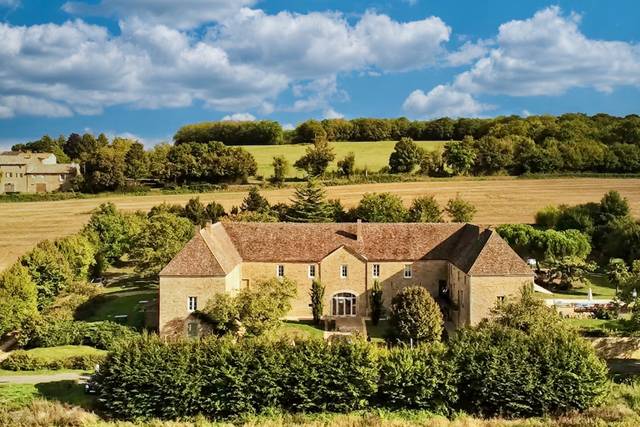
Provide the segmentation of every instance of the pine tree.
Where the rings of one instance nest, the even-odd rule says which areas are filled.
[[[314,180],[309,180],[305,185],[297,188],[290,208],[287,215],[287,220],[292,222],[315,223],[332,221],[333,210],[327,201],[324,189]]]
[[[240,206],[240,210],[244,212],[246,211],[257,212],[267,212],[270,210],[270,206],[267,200],[260,193],[258,187],[255,186],[250,189],[248,194],[243,201],[242,205]]]

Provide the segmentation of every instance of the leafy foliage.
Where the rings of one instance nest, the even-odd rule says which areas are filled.
[[[450,199],[448,202],[445,210],[450,217],[453,222],[465,223],[466,222],[471,222],[477,210],[471,203],[464,200],[458,194],[454,199]]]
[[[338,170],[340,174],[348,178],[349,178],[354,174],[355,170],[355,153],[349,152],[343,159],[338,161],[337,164]]]
[[[474,142],[472,137],[467,136],[461,141],[452,141],[445,144],[443,155],[443,160],[453,171],[457,175],[465,175],[470,171],[474,164],[476,156],[476,152],[474,150]]]
[[[324,175],[329,165],[335,158],[335,153],[333,149],[325,139],[318,139],[314,141],[313,145],[307,148],[304,155],[293,164],[298,169],[306,171],[309,176],[320,176]]]
[[[382,316],[384,309],[383,296],[383,292],[379,280],[376,279],[374,282],[371,293],[371,320],[374,325],[378,325],[379,321]]]
[[[392,332],[397,339],[407,342],[412,341],[425,343],[439,341],[442,334],[444,321],[438,305],[428,291],[424,288],[420,286],[411,286],[405,288],[393,297],[390,310],[391,310],[390,322],[392,327]]]
[[[188,143],[195,143],[206,144],[212,141],[220,141],[227,145],[272,145],[282,143],[282,137],[283,133],[281,125],[274,121],[268,121],[233,121],[205,122],[187,125],[180,128],[174,136],[174,140],[177,145]]]
[[[244,199],[240,207],[241,211],[246,212],[246,211],[253,212],[267,212],[271,209],[269,203],[260,193],[258,187],[254,186],[250,188],[250,189],[247,195]]]
[[[444,222],[443,215],[442,217],[443,211],[433,195],[423,196],[414,199],[408,213],[408,220],[412,222],[439,223]]]
[[[354,212],[356,217],[367,222],[403,222],[407,216],[407,211],[403,204],[401,199],[396,195],[389,193],[366,193],[362,198]]]
[[[0,338],[6,334],[20,329],[26,321],[37,315],[37,288],[30,275],[28,269],[17,263],[4,272],[0,278]]]
[[[272,164],[274,172],[270,179],[272,183],[277,184],[281,184],[284,182],[285,178],[289,172],[290,166],[284,155],[277,155],[279,156],[274,156]]]
[[[552,308],[546,307],[542,301],[533,296],[533,290],[524,289],[520,301],[501,304],[496,310],[495,319],[485,322],[474,328],[464,329],[454,336],[451,345],[451,354],[456,362],[460,377],[459,388],[459,407],[464,410],[487,417],[496,416],[523,417],[565,412],[574,409],[583,410],[601,401],[607,390],[607,368],[603,361],[598,358],[591,346],[566,325]]]
[[[423,157],[423,150],[410,138],[402,138],[395,146],[393,151],[390,156],[389,161],[389,168],[391,173],[411,173],[413,170]]]
[[[51,241],[45,240],[37,245],[33,250],[20,259],[20,263],[26,268],[36,286],[37,291],[38,307],[42,308],[50,304],[54,297],[67,287],[73,279],[73,273],[66,258]]]
[[[310,294],[313,320],[316,325],[320,324],[323,314],[323,303],[325,291],[325,286],[318,280],[314,279],[312,282]]]

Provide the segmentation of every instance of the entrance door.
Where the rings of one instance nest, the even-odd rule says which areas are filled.
[[[357,299],[355,295],[351,293],[338,293],[333,296],[332,301],[332,316],[356,316]]]
[[[46,183],[37,183],[36,186],[36,192],[39,193],[45,193],[46,191]]]
[[[10,183],[6,183],[4,186],[4,192],[7,193],[11,193],[15,192],[15,188],[14,184]]]

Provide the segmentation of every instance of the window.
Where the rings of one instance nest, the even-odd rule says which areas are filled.
[[[197,297],[193,296],[189,296],[188,299],[188,310],[189,312],[193,312],[197,310]]]
[[[500,305],[501,304],[505,302],[505,296],[503,295],[499,296],[497,296],[497,301]]]
[[[316,276],[316,268],[315,264],[310,264],[308,267],[308,277],[311,278],[315,278]]]
[[[403,277],[406,279],[412,278],[412,266],[409,264],[405,264],[404,268]]]
[[[356,316],[357,299],[355,295],[351,293],[347,292],[345,293],[341,293],[335,294],[332,298],[332,316]]]
[[[379,278],[380,276],[380,264],[373,264],[372,269],[372,276],[375,278]]]
[[[342,278],[346,278],[348,275],[348,266],[346,265],[341,265],[340,272],[341,279]]]
[[[285,272],[284,265],[277,265],[277,277],[284,277]]]

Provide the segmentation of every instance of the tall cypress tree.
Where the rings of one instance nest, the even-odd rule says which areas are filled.
[[[323,188],[314,180],[309,180],[306,184],[296,189],[294,196],[292,200],[292,204],[287,213],[287,220],[291,222],[315,223],[322,222],[330,222],[333,220],[332,215],[332,210],[326,199],[326,194]]]

